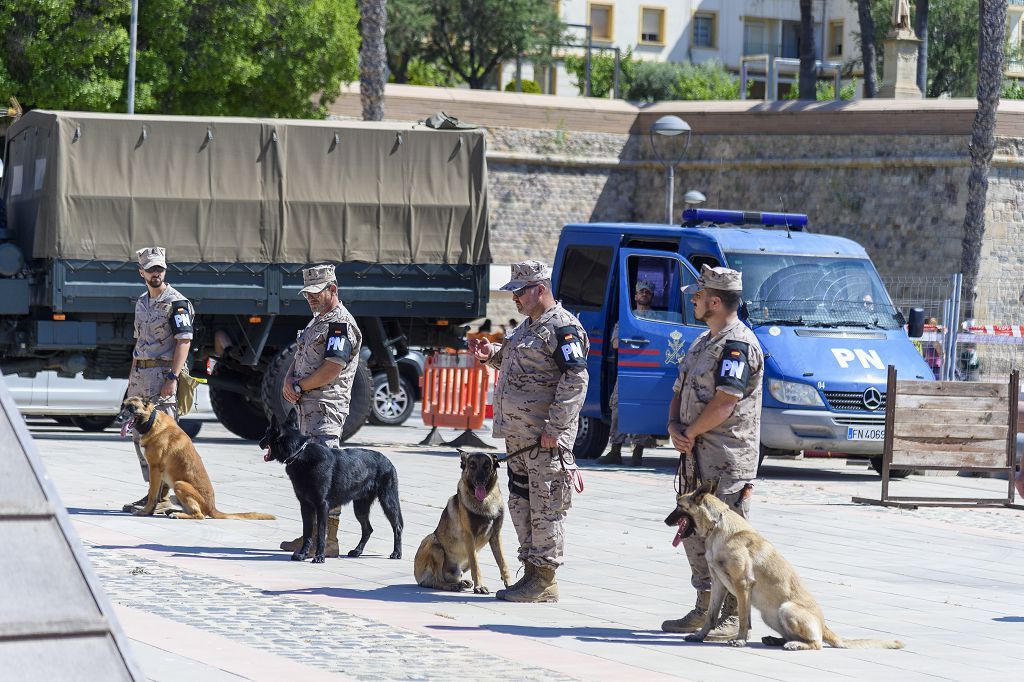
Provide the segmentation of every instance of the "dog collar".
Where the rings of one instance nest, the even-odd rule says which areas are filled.
[[[146,422],[141,425],[136,426],[136,430],[138,430],[140,434],[144,434],[148,432],[154,425],[157,412],[154,408],[149,418]]]
[[[284,462],[285,465],[292,463],[304,450],[310,442],[310,440],[305,440],[303,444],[288,457]]]

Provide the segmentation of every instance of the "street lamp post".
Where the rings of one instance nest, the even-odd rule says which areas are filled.
[[[138,0],[132,0],[131,7],[130,30],[130,45],[127,96],[127,114],[134,114],[136,57],[137,28],[138,20]]]
[[[665,200],[665,224],[673,224],[674,173],[674,169],[681,161],[688,148],[691,132],[690,125],[677,116],[668,115],[659,118],[651,126],[649,132],[650,143],[655,156],[667,169],[667,180]],[[662,137],[674,137],[681,134],[686,134],[685,142],[682,150],[675,160],[671,162],[660,153],[658,146],[655,142],[655,135]]]

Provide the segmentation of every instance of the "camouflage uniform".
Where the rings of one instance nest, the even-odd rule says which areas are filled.
[[[610,441],[611,445],[633,445],[643,447],[654,447],[657,443],[653,435],[643,434],[632,434],[619,431],[618,406],[618,383],[616,379],[609,402],[611,414]],[[617,321],[613,327],[610,343],[606,347],[614,349],[618,345],[619,333],[619,325]]]
[[[160,392],[170,370],[177,340],[193,338],[192,325],[194,318],[194,307],[180,292],[168,285],[163,292],[154,299],[150,297],[148,290],[138,298],[135,306],[133,366],[130,372],[127,393],[127,397],[142,397],[155,403],[157,409],[176,419],[178,418],[176,396],[161,397]],[[158,265],[166,268],[163,247],[155,247],[138,251],[140,267],[144,269]],[[132,437],[145,481],[149,482],[149,468],[139,443],[140,436],[134,429]]]
[[[557,567],[562,564],[564,551],[564,520],[572,502],[572,489],[569,474],[558,453],[536,448],[542,432],[557,438],[560,446],[570,451],[575,441],[580,410],[585,397],[588,380],[586,361],[589,345],[587,335],[577,318],[557,303],[534,322],[529,318],[522,321],[502,344],[494,344],[487,364],[500,370],[493,401],[493,436],[505,439],[508,454],[530,447],[536,449],[508,460],[509,484],[509,511],[520,542],[519,559],[537,566]],[[550,279],[550,269],[535,260],[513,266],[513,284]],[[563,372],[555,358],[555,352],[562,352],[568,326],[574,334],[573,364]]]
[[[709,329],[694,340],[679,367],[679,374],[672,390],[680,394],[679,420],[685,427],[695,422],[719,389],[739,398],[729,418],[713,429],[698,436],[693,449],[696,457],[686,456],[687,471],[692,474],[695,458],[699,464],[699,479],[707,481],[718,479],[717,497],[746,519],[749,512],[749,485],[756,476],[759,456],[759,442],[764,356],[756,336],[744,323],[737,319],[713,336]],[[692,571],[691,582],[698,591],[711,590],[711,576],[705,558],[704,542],[694,535],[682,540]],[[732,357],[748,366],[743,370],[739,364],[732,364]],[[733,367],[731,381],[723,382],[721,377],[728,377]],[[740,387],[738,377],[745,379]]]

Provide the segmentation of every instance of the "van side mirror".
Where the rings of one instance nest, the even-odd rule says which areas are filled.
[[[922,308],[911,308],[910,311],[908,325],[908,336],[911,338],[918,338],[922,337],[924,330],[924,320],[925,322],[924,311]]]

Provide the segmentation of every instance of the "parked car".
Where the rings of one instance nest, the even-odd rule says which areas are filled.
[[[126,392],[128,383],[126,379],[110,379],[94,380],[86,379],[80,374],[73,377],[64,377],[53,371],[41,371],[30,377],[15,374],[3,375],[4,381],[22,416],[48,417],[65,424],[72,424],[85,431],[98,432],[113,426]],[[195,407],[189,417],[181,420],[181,427],[193,438],[198,432],[202,423],[199,417],[213,417],[207,387],[201,384],[197,390]]]
[[[425,356],[420,351],[410,350],[409,353],[397,360],[401,387],[398,393],[391,393],[388,386],[386,373],[382,371],[373,374],[371,409],[368,420],[371,424],[389,426],[402,425],[413,412],[416,401],[421,399],[421,379],[425,365]]]

